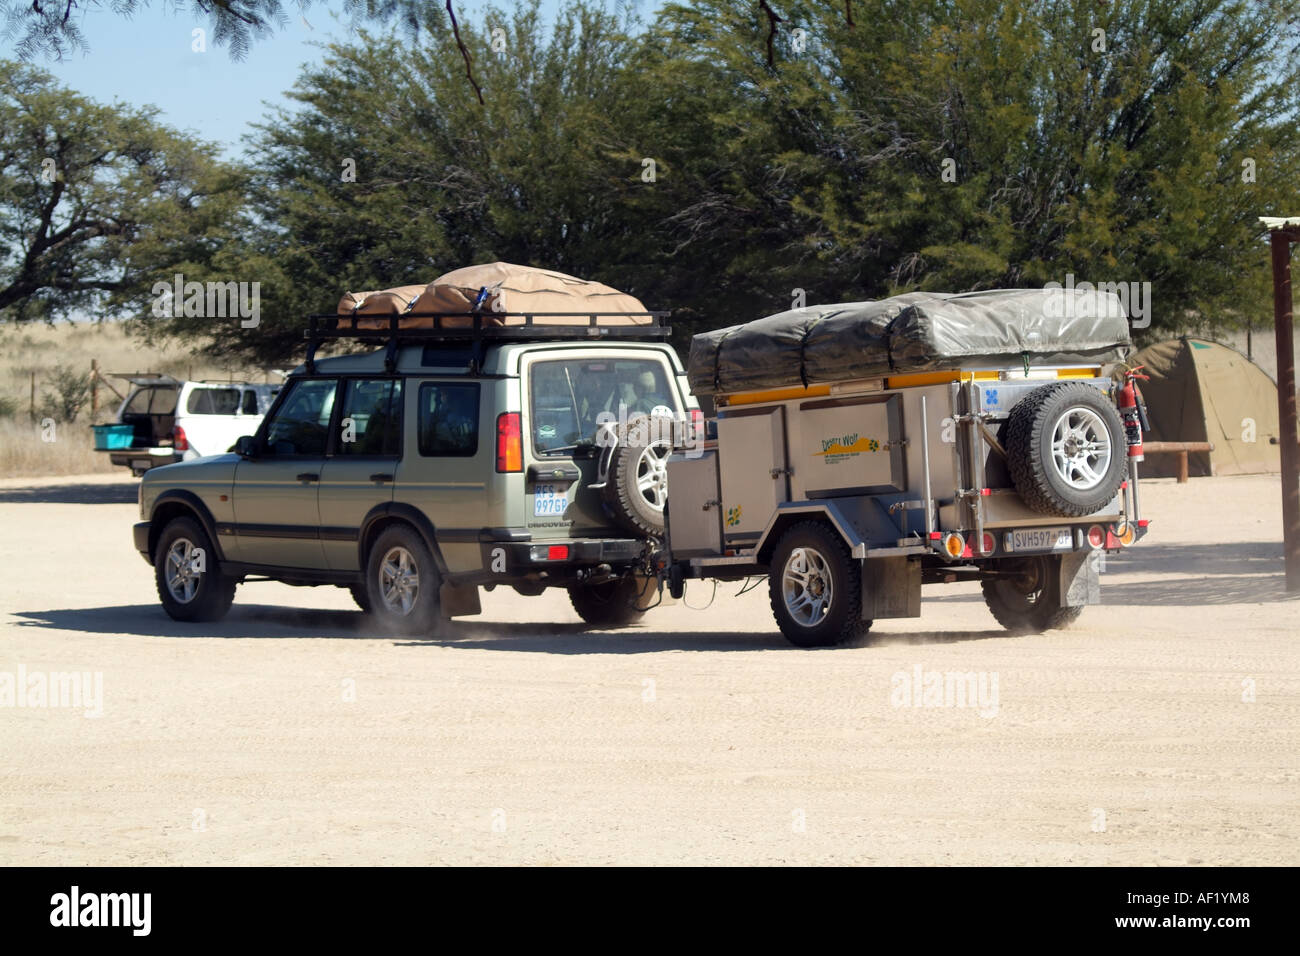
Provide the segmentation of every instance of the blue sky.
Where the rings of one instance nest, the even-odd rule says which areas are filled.
[[[140,107],[148,103],[161,108],[163,122],[180,129],[194,131],[200,138],[221,144],[226,156],[233,159],[243,153],[242,137],[267,113],[265,103],[286,104],[283,93],[294,84],[302,64],[319,60],[322,52],[317,44],[338,40],[348,33],[347,20],[333,11],[341,9],[340,2],[316,3],[302,16],[291,2],[289,22],[271,38],[255,41],[243,62],[232,61],[226,48],[207,43],[207,53],[192,52],[193,28],[211,28],[206,19],[187,12],[168,12],[157,1],[128,20],[100,6],[82,13],[82,28],[92,48],[86,53],[74,52],[62,61],[38,60],[37,64],[77,91],[103,103],[117,100]],[[471,23],[482,17],[485,4],[456,0],[454,5],[458,18]],[[550,20],[560,0],[542,0],[542,11]],[[660,5],[660,0],[641,0],[640,7],[643,17]],[[0,56],[12,56],[12,44],[0,44]]]

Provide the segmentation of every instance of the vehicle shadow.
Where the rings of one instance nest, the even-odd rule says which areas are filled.
[[[673,651],[805,651],[788,643],[774,627],[769,631],[686,631],[666,632],[643,626],[610,631],[591,630],[581,623],[513,623],[462,619],[451,621],[438,635],[427,638],[397,636],[376,627],[374,621],[359,611],[289,608],[237,603],[223,621],[210,623],[189,623],[171,620],[157,604],[13,612],[18,627],[32,627],[118,637],[214,638],[231,639],[335,639],[388,640],[400,647],[442,647],[510,652],[561,654],[640,654]],[[856,647],[959,643],[1007,636],[1001,629],[985,631],[894,633],[870,635]]]
[[[389,638],[393,636],[367,627],[368,618],[359,611],[349,611],[291,608],[236,603],[226,618],[219,622],[191,623],[172,620],[158,604],[127,605],[91,608],[13,612],[19,627],[36,627],[121,637],[222,638],[251,639]]]
[[[0,503],[97,504],[135,504],[137,500],[137,482],[121,482],[117,483],[96,483],[36,485],[0,488]]]

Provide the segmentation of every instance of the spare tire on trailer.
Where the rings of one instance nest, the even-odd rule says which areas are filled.
[[[1008,469],[1016,489],[1028,507],[1043,514],[1082,517],[1103,509],[1116,495],[1127,473],[1127,447],[1120,415],[1105,393],[1092,385],[1077,381],[1052,383],[1030,393],[1013,407],[1003,433]]]
[[[613,517],[632,534],[663,539],[666,525],[664,511],[667,500],[667,462],[672,450],[673,420],[665,417],[639,415],[632,418],[617,432],[618,440],[612,452],[604,492],[605,500]]]

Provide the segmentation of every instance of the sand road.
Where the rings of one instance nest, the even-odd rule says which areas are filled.
[[[1277,477],[1143,483],[1153,534],[1105,567],[1102,601],[1070,629],[1036,637],[1004,637],[973,586],[926,587],[922,618],[878,623],[869,645],[821,651],[794,650],[775,632],[764,585],[736,598],[737,585],[720,586],[708,609],[659,608],[629,632],[584,632],[563,595],[484,594],[485,613],[433,641],[376,636],[342,589],[241,586],[231,615],[218,625],[178,625],[158,607],[151,572],[130,547],[136,488],[117,476],[0,482],[0,674],[98,673],[103,691],[90,718],[86,706],[0,706],[0,864],[812,864],[1300,864],[1300,604],[1282,598]],[[986,691],[982,701],[907,701],[901,691],[919,674],[973,673]],[[708,605],[712,587],[693,585],[686,600]]]

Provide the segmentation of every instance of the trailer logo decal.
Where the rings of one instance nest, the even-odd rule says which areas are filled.
[[[731,528],[740,524],[742,512],[742,506],[737,506],[726,510],[726,525]]]
[[[823,457],[827,464],[852,459],[865,452],[877,452],[880,448],[880,442],[873,438],[868,438],[856,433],[821,440],[822,450],[814,455]]]
[[[999,401],[998,390],[994,388],[987,388],[984,390],[985,394],[985,405],[998,405]]]

